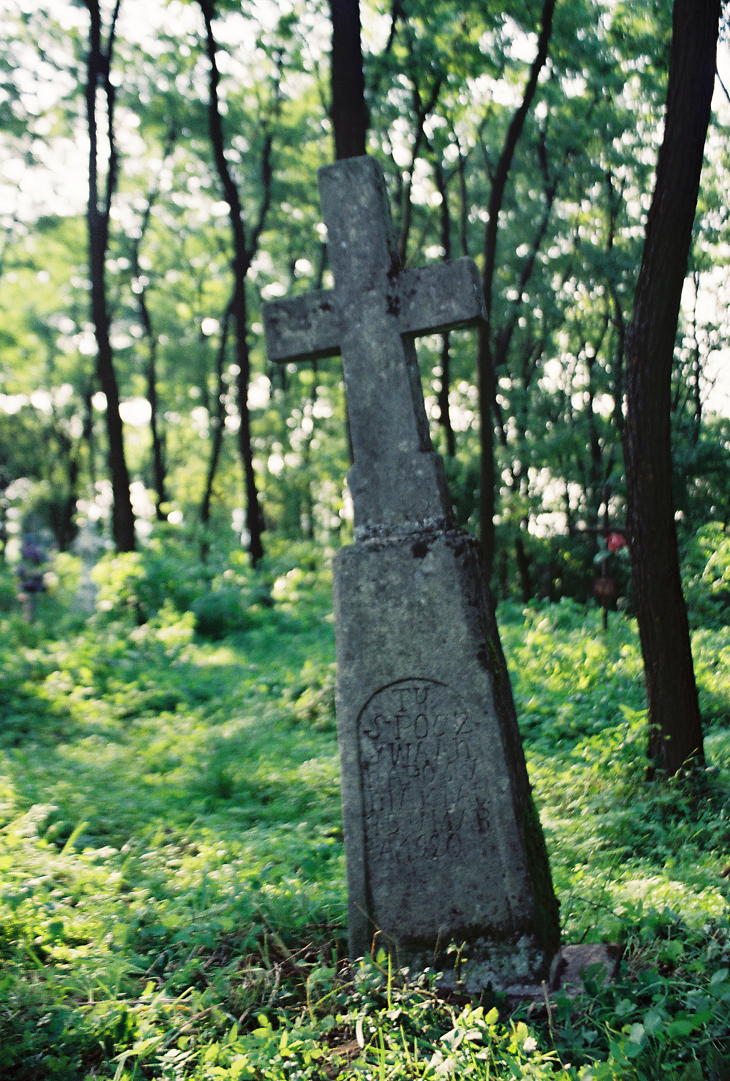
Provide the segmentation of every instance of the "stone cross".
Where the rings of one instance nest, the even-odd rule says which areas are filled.
[[[336,287],[265,305],[264,320],[270,360],[291,361],[342,353],[354,463],[348,478],[354,506],[356,529],[402,528],[420,522],[443,522],[448,518],[449,499],[439,457],[432,452],[413,337],[473,324],[484,316],[484,301],[478,270],[470,258],[408,271],[401,269],[383,174],[374,158],[349,159],[319,171],[321,201],[328,232],[328,251]]]
[[[342,354],[354,459],[348,479],[355,509],[355,543],[336,554],[333,573],[337,662],[337,713],[348,882],[350,951],[353,958],[384,947],[401,967],[439,969],[447,982],[461,981],[468,987],[530,988],[546,977],[561,936],[545,843],[531,794],[508,676],[475,538],[454,527],[441,459],[431,447],[413,336],[476,324],[485,315],[478,270],[468,258],[411,271],[400,265],[382,171],[373,158],[344,159],[319,171],[320,194],[335,288],[266,304],[264,318],[269,357],[280,362]]]

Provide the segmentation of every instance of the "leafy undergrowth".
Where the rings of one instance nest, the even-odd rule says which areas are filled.
[[[0,883],[0,1077],[10,1079],[278,1079],[532,1078],[727,1081],[730,1077],[730,920],[726,871],[730,856],[730,686],[728,630],[697,631],[695,642],[698,678],[707,725],[708,769],[684,780],[646,782],[640,652],[633,624],[616,614],[604,636],[598,612],[571,604],[501,609],[500,617],[531,774],[545,827],[566,942],[616,941],[626,949],[618,978],[606,988],[590,973],[585,994],[574,1002],[559,996],[511,1014],[497,994],[479,1000],[439,992],[431,976],[391,972],[384,957],[351,963],[346,957],[345,886],[333,693],[333,638],[326,572],[293,570],[276,578],[272,606],[257,607],[238,632],[216,640],[196,638],[193,615],[164,604],[143,626],[113,605],[61,638],[9,616],[0,629]]]

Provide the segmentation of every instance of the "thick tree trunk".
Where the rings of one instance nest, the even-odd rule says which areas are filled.
[[[361,44],[361,26],[358,0],[330,0],[332,31],[331,60],[331,81],[332,101],[330,117],[332,121],[336,160],[365,155],[369,118],[364,95],[365,88]]]
[[[123,438],[123,428],[119,408],[120,403],[111,343],[106,291],[105,266],[112,195],[116,185],[117,161],[114,136],[114,89],[109,76],[116,22],[120,4],[118,0],[114,10],[107,49],[103,52],[101,40],[101,15],[98,0],[87,0],[90,17],[90,46],[87,69],[86,101],[89,137],[89,196],[87,216],[91,291],[91,318],[94,326],[97,346],[96,368],[98,380],[106,398],[106,424],[108,444],[108,466],[113,493],[112,532],[118,551],[133,551],[135,547],[135,529]],[[107,134],[109,149],[104,199],[100,203],[98,185],[96,97],[98,85],[103,85],[107,102]]]
[[[655,191],[648,217],[645,243],[626,348],[627,417],[624,434],[633,584],[644,662],[650,734],[648,752],[654,764],[673,774],[691,760],[702,761],[703,741],[686,610],[682,591],[671,492],[670,398],[675,338],[683,284],[685,279],[713,89],[720,0],[675,0],[664,139],[658,159]]]
[[[367,154],[367,133],[369,125],[369,117],[364,94],[365,87],[361,40],[361,26],[359,0],[330,0],[330,11],[332,28],[331,49],[331,116],[336,161]],[[345,404],[345,429],[350,465],[354,459],[350,429],[348,408]]]

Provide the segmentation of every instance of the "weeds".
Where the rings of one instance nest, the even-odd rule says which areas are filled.
[[[511,1015],[498,994],[475,1001],[439,991],[433,975],[393,972],[384,957],[354,962],[345,956],[345,882],[333,697],[333,641],[325,576],[296,552],[301,567],[271,566],[264,598],[252,588],[245,608],[216,607],[231,578],[215,568],[203,584],[184,574],[174,602],[161,599],[139,565],[114,567],[101,615],[59,637],[3,615],[0,639],[0,667],[4,680],[0,736],[0,1079],[192,1079],[465,1079],[552,1078],[576,1081],[730,1081],[730,923],[727,905],[730,857],[730,681],[724,628],[695,635],[698,681],[706,709],[708,769],[700,775],[663,783],[644,781],[645,722],[639,649],[633,624],[614,614],[604,635],[600,613],[571,604],[503,609],[499,616],[532,778],[545,828],[567,942],[614,940],[626,950],[620,976],[606,988],[589,972],[583,996],[525,1005]],[[138,625],[139,604],[150,618]]]

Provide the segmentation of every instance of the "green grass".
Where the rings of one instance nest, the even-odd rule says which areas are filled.
[[[195,637],[193,616],[168,606],[141,627],[113,610],[57,639],[8,615],[0,628],[0,1050],[0,1079],[269,1079],[532,1078],[727,1081],[730,1077],[730,925],[726,868],[730,860],[730,630],[696,631],[696,666],[707,730],[708,770],[690,779],[646,784],[641,660],[635,626],[616,614],[604,636],[599,612],[572,604],[502,609],[499,614],[532,779],[546,833],[567,942],[615,940],[627,947],[620,977],[609,989],[590,983],[588,995],[509,1016],[499,996],[443,996],[428,977],[390,972],[383,957],[350,965],[346,955],[346,898],[333,696],[333,634],[325,575],[296,573],[275,579],[273,608],[253,601],[239,631],[217,641]]]

